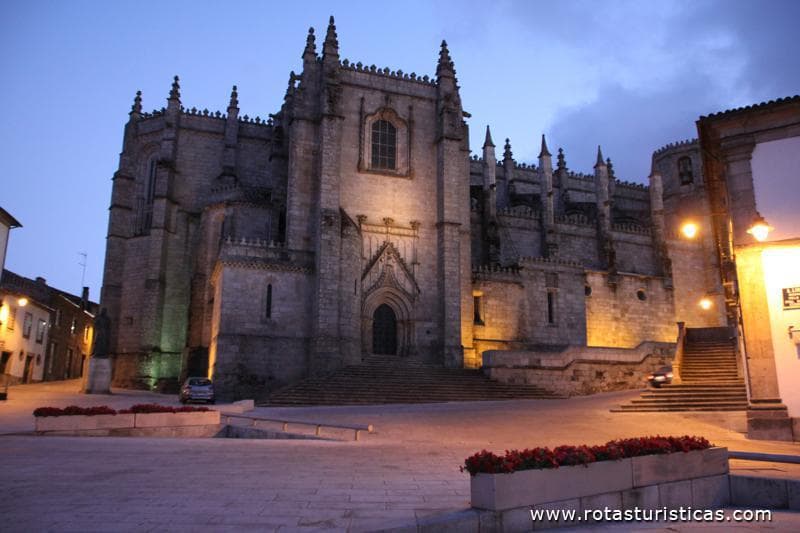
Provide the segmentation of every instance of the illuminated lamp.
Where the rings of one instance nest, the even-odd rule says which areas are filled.
[[[702,309],[707,311],[713,307],[713,301],[708,297],[704,297],[699,301],[699,305]]]
[[[687,238],[692,239],[698,234],[699,230],[698,225],[694,222],[689,221],[685,223],[681,226],[681,231],[683,235]]]
[[[761,215],[757,213],[757,215],[752,225],[748,228],[747,233],[752,235],[758,242],[762,242],[766,240],[770,231],[772,231],[774,228],[770,226],[767,222]]]
[[[18,300],[19,307],[25,307],[28,303],[28,299],[24,297],[23,297]]]

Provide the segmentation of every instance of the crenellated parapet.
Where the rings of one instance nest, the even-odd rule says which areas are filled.
[[[656,150],[653,155],[659,155],[677,148],[678,149],[692,148],[698,146],[698,139],[694,138],[667,144]]]
[[[618,232],[650,236],[652,232],[650,227],[632,223],[612,223],[612,231]]]
[[[541,215],[540,211],[528,206],[520,205],[521,206],[506,207],[498,210],[498,215],[503,216],[522,218],[539,219]]]
[[[387,67],[380,68],[373,64],[368,66],[360,62],[352,63],[348,59],[344,59],[340,64],[341,69],[399,80],[417,83],[429,86],[436,86],[436,79],[426,75],[419,76],[414,72],[408,73],[404,72],[400,69],[396,70],[392,70]]]

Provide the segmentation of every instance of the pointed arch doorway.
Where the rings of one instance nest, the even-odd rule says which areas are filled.
[[[397,355],[398,352],[397,347],[397,318],[393,309],[388,304],[381,304],[375,310],[373,314],[373,348],[372,353],[386,355]]]

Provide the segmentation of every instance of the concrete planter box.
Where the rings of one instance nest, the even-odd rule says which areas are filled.
[[[47,417],[35,417],[35,423],[36,431],[71,431],[126,428],[134,427],[134,414],[118,414],[116,415],[100,415],[88,416],[82,415]]]
[[[540,470],[525,470],[508,474],[478,474],[471,477],[471,503],[474,508],[498,511],[576,499],[610,493],[621,493],[636,488],[677,481],[727,474],[728,470],[727,448],[713,448],[708,450],[630,458],[617,461],[602,461],[583,466],[571,466]]]
[[[189,426],[216,425],[220,424],[220,415],[219,411],[208,411],[204,412],[168,413],[152,413],[134,414],[135,418],[134,427],[138,428],[159,427],[176,427]]]

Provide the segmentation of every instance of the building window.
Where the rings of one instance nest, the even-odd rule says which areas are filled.
[[[44,320],[38,320],[35,342],[39,343],[43,343],[44,336],[46,329],[48,323]]]
[[[54,366],[54,362],[57,349],[57,344],[53,342],[50,342],[49,347],[47,354],[47,372],[48,376],[52,376]]]
[[[84,328],[84,342],[88,342],[90,337],[90,328],[87,324]]]
[[[474,323],[477,325],[484,325],[482,303],[482,299],[481,295],[473,295],[474,319]]]
[[[62,312],[60,309],[56,309],[54,324],[56,327],[60,327],[61,324],[61,320]]]
[[[553,325],[556,323],[555,310],[555,292],[551,291],[547,291],[547,321],[549,325]]]
[[[680,184],[685,185],[693,183],[693,179],[692,162],[690,157],[685,156],[678,159],[678,169]]]
[[[396,166],[397,144],[396,146],[397,135],[395,126],[386,120],[378,120],[372,123],[371,148],[371,165],[373,169],[388,170],[394,170]]]
[[[16,317],[17,309],[15,308],[9,308],[8,316],[7,329],[9,330],[13,330],[15,329],[16,321]]]
[[[265,310],[265,314],[266,318],[271,318],[272,312],[272,285],[268,283],[266,293]]]
[[[157,167],[156,159],[152,158],[148,164],[147,177],[145,193],[145,199],[147,204],[152,204],[154,200],[155,196],[156,181]]]
[[[70,329],[70,333],[71,335],[75,335],[77,328],[77,322],[76,318],[73,317],[71,323]]]
[[[645,301],[647,298],[647,296],[644,290],[640,289],[641,290],[637,290],[636,294],[638,299],[641,301]]]
[[[585,285],[585,296],[591,296],[592,292],[592,288],[589,284]]]
[[[33,321],[33,317],[31,313],[26,312],[24,316],[23,330],[22,334],[24,338],[30,338],[32,327]]]

